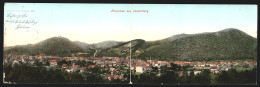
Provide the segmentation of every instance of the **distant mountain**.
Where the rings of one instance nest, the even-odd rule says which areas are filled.
[[[136,40],[132,40],[127,42],[121,43],[113,47],[102,50],[101,51],[97,56],[111,56],[126,57],[130,55],[128,55],[130,51],[129,52],[130,48],[130,41],[132,45],[131,44],[132,51],[133,51],[137,50],[140,46],[141,45],[145,42],[145,41],[141,39],[134,39]]]
[[[37,55],[48,55],[65,56],[71,56],[71,54],[80,52],[84,52],[82,51],[84,50],[77,45],[68,39],[63,37],[54,37],[50,38],[40,42],[33,45],[29,45],[15,46],[5,51],[5,53],[10,54],[20,54]]]
[[[113,47],[118,45],[124,42],[112,41],[104,41],[99,43],[93,44],[94,48],[100,49],[104,49]]]
[[[85,50],[87,50],[91,48],[92,49],[103,49],[110,48],[114,46],[116,46],[124,42],[114,41],[105,41],[97,43],[92,44],[88,44],[84,42],[76,41],[73,42],[78,45],[80,47]]]
[[[172,41],[177,39],[184,38],[190,36],[192,36],[192,34],[183,34],[185,33],[181,34],[174,35],[168,38],[167,39]]]
[[[151,41],[143,42],[138,44],[139,46],[132,51],[132,54],[133,58],[149,59],[150,56],[154,59],[163,60],[202,60],[223,59],[256,59],[257,57],[257,39],[252,37],[241,31],[237,29],[230,28],[221,31],[209,33],[192,34],[192,35],[189,34],[185,34],[175,35],[171,37],[161,40],[155,41]],[[128,54],[120,51],[128,48],[122,48],[125,46],[117,46],[119,47],[112,48],[106,49],[108,50],[103,50],[103,53],[108,53],[112,51],[111,55],[112,54],[118,54],[112,56],[123,56],[122,54],[126,55],[130,55]],[[98,56],[108,56],[108,54],[106,55],[102,54]]]
[[[142,57],[151,56],[167,59],[171,58],[175,59],[188,60],[200,60],[221,59],[248,59],[246,58],[256,59],[257,55],[257,50],[256,52],[257,46],[257,42],[256,38],[254,38],[239,30],[235,29],[226,29],[218,32],[199,34],[183,38],[177,39],[168,43],[162,44],[156,47],[149,49],[145,49],[145,51],[142,56]]]
[[[48,55],[71,56],[71,54],[80,52],[85,53],[87,53],[88,56],[92,56],[95,51],[98,50],[104,49],[119,45],[120,44],[124,42],[112,41],[104,41],[99,43],[93,44],[88,44],[84,42],[76,41],[73,42],[68,39],[64,37],[53,37],[51,38],[50,38],[35,44],[21,45],[9,47],[5,47],[5,53],[8,54],[19,54],[36,55]]]
[[[36,44],[24,45],[4,48],[4,54],[14,54],[43,55],[71,56],[71,55],[76,53],[81,52],[87,56],[93,56],[94,54],[99,57],[108,56],[129,57],[130,49],[130,41],[132,45],[132,58],[147,59],[151,58],[158,60],[203,60],[226,59],[257,59],[257,39],[237,29],[230,28],[226,29],[216,32],[211,32],[195,34],[184,34],[174,35],[165,39],[154,41],[146,41],[141,39],[137,39],[126,42],[110,41],[106,41],[98,43],[92,44],[88,44],[83,42],[77,41],[73,42],[66,38],[62,37],[54,37],[40,42]]]
[[[77,41],[73,41],[73,43],[74,43],[80,47],[85,51],[89,49],[90,47],[91,49],[91,45],[84,42]]]

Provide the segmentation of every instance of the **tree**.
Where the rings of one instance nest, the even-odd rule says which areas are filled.
[[[158,67],[152,67],[152,72],[158,72]]]
[[[63,60],[57,62],[59,66],[62,66],[62,64],[68,64],[68,62],[67,61],[63,59]]]
[[[87,61],[86,64],[86,66],[93,65],[94,65],[96,64],[90,61]]]
[[[86,63],[86,61],[81,61],[79,60],[75,62],[76,65],[80,65],[82,67],[86,66],[87,61]]]
[[[120,83],[122,83],[124,82],[119,79],[111,79],[110,83],[118,83],[116,84]]]
[[[86,74],[86,79],[87,77],[86,83],[104,83],[107,81],[105,80],[104,79],[100,74],[87,73],[89,74]]]
[[[5,79],[3,80],[13,82],[14,78],[13,80],[13,74],[14,74],[12,66],[12,62],[7,63],[9,62],[5,62],[5,65],[3,67],[3,71],[5,74]]]
[[[211,72],[207,69],[205,70],[203,70],[202,73],[199,74],[195,76],[195,82],[196,80],[195,84],[210,84],[211,79],[210,74]]]
[[[249,75],[246,77],[250,78],[248,80],[249,83],[256,83],[257,81],[257,70],[255,66],[249,73],[251,74],[247,74]]]
[[[39,62],[39,59],[36,59],[33,65],[38,66],[42,66],[42,62]]]
[[[164,84],[177,84],[177,80],[178,74],[174,73],[176,72],[170,71],[166,71],[168,72],[160,77],[160,82]]]
[[[178,83],[181,84],[187,85],[188,84],[195,84],[195,80],[194,75],[189,75],[191,76],[182,76],[178,77]]]
[[[180,66],[176,64],[172,63],[171,64],[171,68],[170,69],[174,71],[175,71],[179,70]]]
[[[46,61],[46,66],[50,66],[49,60]]]
[[[156,78],[155,74],[146,72],[142,74],[141,73],[140,78],[138,78],[140,81],[140,83],[147,84],[156,83]]]
[[[81,83],[86,82],[84,80],[84,76],[78,72],[72,72],[74,73],[70,74],[70,82],[73,83]]]
[[[256,69],[248,70],[246,70],[238,72],[237,73],[236,69],[232,69],[228,71],[223,71],[217,75],[216,81],[220,84],[255,84],[256,82]]]

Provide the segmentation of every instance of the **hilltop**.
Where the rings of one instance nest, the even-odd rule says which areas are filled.
[[[43,55],[71,56],[73,54],[80,52],[89,54],[87,56],[93,56],[95,52],[97,57],[110,56],[129,57],[130,49],[130,41],[132,45],[132,57],[140,59],[148,59],[151,57],[158,60],[204,60],[227,59],[257,59],[257,39],[237,29],[232,28],[228,28],[217,32],[211,32],[195,34],[184,34],[174,35],[170,37],[161,40],[151,41],[146,41],[141,39],[137,39],[125,42],[113,41],[106,41],[94,44],[88,44],[83,42],[77,41],[72,42],[68,39],[64,37],[53,37],[40,42],[39,43],[19,46],[9,47],[3,52],[6,54],[14,54]]]
[[[148,41],[140,42],[139,41],[138,46],[133,47],[133,58],[149,59],[150,56],[154,59],[163,60],[203,60],[224,59],[256,59],[257,57],[257,39],[237,29],[229,28],[230,29],[226,29],[216,32],[207,33],[193,34],[185,34],[175,35],[162,40],[154,41]],[[127,46],[119,46],[115,48],[110,48],[102,52],[106,53],[110,52],[112,49],[112,54],[124,55],[128,55],[128,54],[121,52],[122,48]],[[99,55],[102,56],[109,56],[107,55]],[[116,50],[119,49],[121,50]]]
[[[47,39],[43,41],[39,42],[35,44],[26,45],[16,46],[12,47],[5,51],[6,54],[19,54],[36,55],[48,55],[65,56],[70,56],[72,53],[83,52],[83,49],[81,48],[77,45],[68,39],[64,37],[54,37]]]

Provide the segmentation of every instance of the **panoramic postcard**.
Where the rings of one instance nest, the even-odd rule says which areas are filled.
[[[74,84],[122,84],[165,85],[228,85],[257,85],[257,11],[257,5],[240,5],[188,4],[87,4],[49,3],[5,3],[4,10],[4,30],[3,83],[8,84]]]

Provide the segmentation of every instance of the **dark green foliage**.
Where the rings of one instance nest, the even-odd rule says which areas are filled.
[[[160,83],[167,84],[177,84],[177,80],[178,74],[176,74],[176,73],[172,71],[168,71],[166,74],[161,76],[160,79]]]
[[[198,58],[203,60],[216,59],[238,59],[249,58],[253,59],[256,58],[256,51],[254,50],[256,47],[256,39],[238,30],[233,30],[233,29],[229,31],[219,31],[221,32],[202,34],[190,37],[179,39],[175,41],[171,42],[174,44],[171,47],[175,53],[173,53],[173,56],[183,59],[191,58],[194,59]]]
[[[47,60],[45,65],[48,66],[50,66],[50,64],[48,60]]]
[[[210,84],[211,79],[210,76],[210,71],[208,70],[203,70],[202,73],[199,74],[194,77],[195,81],[195,84]]]
[[[206,85],[210,84],[211,80],[212,80],[210,76],[210,71],[208,70],[203,70],[202,73],[201,73],[197,75],[194,75],[192,72],[189,76],[187,75],[179,76],[177,82],[178,80],[178,84],[182,84],[186,85],[190,84],[188,85]]]
[[[64,60],[58,61],[57,60],[58,66],[62,66],[62,64],[68,64],[68,61],[67,61],[63,59]]]
[[[71,83],[84,83],[85,80],[83,75],[77,71],[76,72],[72,72],[70,75],[70,77]]]
[[[229,30],[231,31],[221,31],[213,33],[211,33],[199,34],[184,38],[177,39],[171,42],[160,45],[159,46],[149,50],[142,55],[147,56],[148,56],[164,58],[175,58],[185,60],[190,60],[188,59],[196,60],[200,60],[221,59],[242,59],[247,58],[256,59],[256,50],[257,40],[241,31],[234,29]]]
[[[41,61],[40,63],[38,59],[36,59],[33,65],[40,67],[43,65]]]
[[[97,74],[86,74],[87,78],[86,76],[87,80],[86,83],[107,83],[108,81],[104,79],[101,75]]]
[[[65,83],[69,80],[65,78],[67,72],[66,72],[62,70],[56,70],[58,69],[51,68],[48,70],[44,67],[35,67],[28,65],[30,64],[17,63],[13,64],[9,63],[4,67],[4,71],[6,76],[5,80],[7,81],[19,83]]]
[[[191,76],[182,76],[178,77],[178,82],[179,84],[190,85],[194,85],[196,81],[195,76],[193,75],[189,75]]]
[[[155,82],[157,81],[155,80],[159,78],[154,75],[156,74],[150,73],[143,73],[145,74],[141,74],[139,77],[139,83],[144,84],[158,83],[159,82]]]
[[[96,49],[92,48],[90,48],[86,51],[88,54],[83,55],[87,57],[94,56],[94,54],[96,51]]]
[[[4,70],[5,76],[5,81],[10,82],[21,83],[25,84],[23,83],[105,83],[105,81],[101,75],[97,74],[83,74],[78,71],[71,73],[69,73],[62,69],[52,68],[41,67],[41,66],[36,67],[29,65],[31,64],[17,63],[5,63]],[[97,69],[99,69],[98,67]]]
[[[93,65],[94,65],[96,64],[90,61],[87,61],[86,64],[86,66]]]
[[[81,61],[79,60],[75,62],[75,65],[80,65],[82,67],[86,66],[87,62],[85,61]]]
[[[111,79],[110,83],[119,84],[120,83],[124,83],[124,82],[119,79]],[[128,83],[126,82],[125,82],[126,85]]]
[[[176,64],[172,63],[171,64],[170,70],[176,71],[180,69],[180,66]]]
[[[216,79],[219,84],[256,84],[256,76],[257,78],[256,74],[257,76],[256,68],[251,69],[253,70],[247,70],[238,72],[234,69],[232,69],[228,71],[224,71],[219,74],[218,74]]]
[[[136,75],[132,74],[132,82],[135,84],[160,84],[160,81],[159,77],[156,76],[156,74],[147,72],[139,75]],[[129,83],[129,80],[128,81]]]

